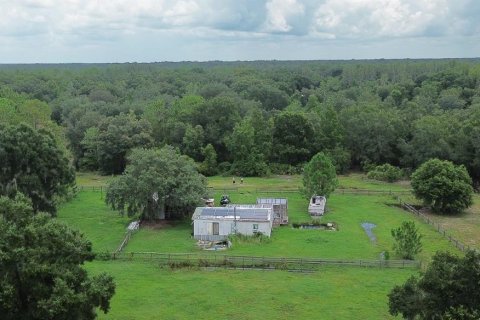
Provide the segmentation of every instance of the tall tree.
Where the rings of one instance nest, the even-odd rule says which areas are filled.
[[[42,129],[36,130],[25,124],[13,126],[0,126],[0,195],[14,196],[17,191],[24,193],[31,198],[34,211],[44,211],[55,215],[57,197],[65,195],[70,187],[74,185],[75,176],[74,171],[63,151],[58,145],[51,133]]]
[[[274,117],[272,151],[272,160],[280,163],[296,165],[305,162],[310,159],[312,151],[315,147],[313,141],[314,132],[312,126],[306,117],[301,113],[297,113],[283,112]]]
[[[437,252],[425,272],[420,278],[412,277],[404,284],[393,288],[389,295],[389,313],[395,316],[399,314],[408,319],[477,319],[480,314],[480,253],[470,251],[463,257],[459,257],[446,252]]]
[[[69,228],[46,214],[35,214],[30,202],[26,197],[18,192],[15,198],[0,197],[0,253],[0,310],[1,318],[6,320],[15,319],[95,319],[97,306],[104,312],[108,312],[110,305],[110,300],[115,291],[115,285],[112,277],[104,273],[91,277],[81,266],[84,262],[93,260],[94,256],[90,242],[84,238],[82,234]]]
[[[97,154],[98,167],[104,174],[116,174],[121,173],[125,169],[127,153],[133,148],[138,147],[147,147],[152,144],[151,127],[149,123],[142,119],[139,121],[133,113],[119,115],[114,117],[108,117],[98,124],[98,133],[95,140],[91,140],[94,136],[90,135],[85,138],[89,141],[83,141],[83,145],[89,148],[84,151],[90,154]]]
[[[255,143],[255,132],[253,127],[248,119],[245,119],[236,125],[231,136],[227,140],[227,146],[234,160],[233,161],[232,170],[235,175],[246,176],[261,176],[266,174],[267,168],[263,155],[259,150],[258,146]]]
[[[166,213],[170,212],[172,217],[181,217],[186,215],[197,205],[201,204],[201,198],[206,194],[206,179],[196,171],[194,162],[186,156],[180,155],[178,151],[168,145],[160,149],[134,149],[128,157],[128,164],[123,175],[114,178],[107,188],[106,201],[113,209],[118,210],[122,213],[126,211],[129,216],[139,214],[141,219],[151,220],[165,218]]]
[[[449,214],[456,214],[461,212],[472,204],[472,198],[473,194],[472,181],[466,169],[463,165],[457,166],[450,161],[435,159],[431,159],[423,164],[413,173],[411,184],[413,189],[414,195],[418,198],[423,200],[425,204],[431,206],[434,212]]]
[[[335,167],[328,156],[321,152],[313,157],[304,167],[303,180],[303,191],[304,195],[308,200],[313,195],[322,195],[327,197],[334,191],[338,184]]]

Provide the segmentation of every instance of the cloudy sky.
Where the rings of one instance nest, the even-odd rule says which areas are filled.
[[[480,57],[480,0],[227,0],[0,0],[2,16],[0,20],[0,63],[77,62],[139,62],[192,60],[197,61],[213,60],[306,59],[436,58],[445,57]]]

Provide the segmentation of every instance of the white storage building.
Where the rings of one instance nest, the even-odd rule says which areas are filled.
[[[218,241],[227,239],[229,235],[234,234],[252,235],[259,233],[270,237],[273,224],[272,210],[271,206],[266,207],[256,205],[219,207],[197,207],[192,217],[194,228],[194,238],[198,240]]]

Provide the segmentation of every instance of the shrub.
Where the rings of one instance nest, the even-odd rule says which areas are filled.
[[[368,178],[383,181],[392,182],[397,181],[402,178],[403,174],[402,169],[398,168],[387,163],[385,164],[376,166],[370,169],[367,175]]]

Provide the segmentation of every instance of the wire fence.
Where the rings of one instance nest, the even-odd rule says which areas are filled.
[[[298,193],[302,192],[300,188],[288,188],[275,190],[264,188],[266,189],[258,188],[246,188],[236,187],[222,188],[208,187],[207,190],[213,193],[245,192],[248,193],[267,194]],[[334,194],[347,194],[370,195],[386,195],[405,194],[409,194],[412,192],[409,190],[381,190],[359,189],[351,189],[348,188],[344,189],[339,189],[335,190]],[[85,191],[106,192],[107,186],[87,186],[83,185],[81,186],[77,186],[77,191]]]
[[[237,256],[214,254],[176,253],[138,252],[116,252],[112,254],[111,258],[115,260],[133,260],[154,261],[160,265],[167,266],[174,268],[193,267],[217,267],[247,269],[271,269],[309,271],[315,271],[319,269],[323,266],[341,266],[360,267],[383,268],[412,268],[416,269],[421,268],[421,262],[412,260],[355,260],[333,259],[307,258],[270,257],[250,256]]]
[[[397,195],[396,197],[399,202],[400,206],[404,209],[414,214],[422,219],[426,223],[432,226],[439,233],[451,243],[458,249],[463,252],[473,249],[479,251],[467,245],[450,235],[446,229],[442,228],[440,224],[436,222],[410,204],[409,204],[404,201]]]

